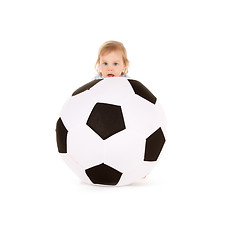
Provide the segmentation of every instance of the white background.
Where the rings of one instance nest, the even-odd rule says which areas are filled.
[[[227,139],[228,135],[227,99],[228,59],[228,9],[225,1],[216,0],[167,1],[163,0],[151,1],[118,1],[89,0],[79,1],[58,0],[20,1],[3,0],[0,4],[0,108],[1,115],[0,134],[1,157],[0,162],[0,238],[5,240],[12,239],[133,239],[220,239],[228,239],[228,199],[227,195],[228,169]],[[99,46],[107,40],[115,40],[123,42],[127,50],[130,63],[129,76],[140,81],[156,95],[162,104],[167,116],[168,130],[167,142],[160,162],[146,179],[127,187],[96,187],[83,184],[79,180],[64,163],[58,154],[55,139],[55,126],[61,107],[74,90],[91,80],[95,74],[94,66]]]

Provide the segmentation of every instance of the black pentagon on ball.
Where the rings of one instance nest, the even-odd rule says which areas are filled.
[[[67,135],[68,131],[64,125],[64,124],[61,118],[59,118],[56,125],[56,137],[57,145],[59,153],[67,153]]]
[[[128,80],[132,87],[135,93],[136,94],[147,100],[152,103],[155,104],[157,99],[141,82],[135,80],[129,79]]]
[[[88,117],[87,125],[95,132],[104,140],[125,129],[125,124],[123,116],[121,107],[120,106],[104,103],[96,103],[90,114],[89,119]]]
[[[90,89],[91,88],[95,85],[102,80],[104,79],[96,79],[98,80],[94,80],[86,84],[79,88],[75,91],[73,91],[75,92],[71,95],[74,96],[85,91]]]
[[[85,170],[86,173],[89,178],[94,184],[109,185],[116,185],[119,181],[122,175],[122,173],[111,167],[103,163],[99,165],[97,165],[95,166]]]
[[[158,129],[146,139],[146,145],[145,150],[144,161],[156,161],[158,158],[165,142],[165,138],[163,132],[161,128]]]

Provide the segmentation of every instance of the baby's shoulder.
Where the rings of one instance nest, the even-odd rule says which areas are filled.
[[[99,75],[96,75],[92,80],[104,79],[103,78],[103,77],[100,73]]]
[[[98,75],[97,75],[91,80],[95,80],[102,79],[105,78],[100,74]],[[131,77],[127,75],[122,75],[121,77],[129,78]]]

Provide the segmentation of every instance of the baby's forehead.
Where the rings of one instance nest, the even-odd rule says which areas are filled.
[[[100,57],[100,60],[105,61],[113,61],[118,62],[123,61],[123,56],[121,55],[117,56],[111,55],[104,55]]]
[[[121,62],[122,59],[108,59],[102,58],[101,61],[106,62],[110,61],[115,62]]]

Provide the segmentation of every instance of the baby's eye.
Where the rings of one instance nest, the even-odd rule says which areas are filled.
[[[107,62],[102,63],[105,65],[108,65]]]
[[[114,63],[115,66],[119,65],[117,64],[119,63]]]

